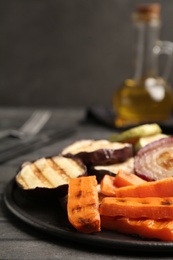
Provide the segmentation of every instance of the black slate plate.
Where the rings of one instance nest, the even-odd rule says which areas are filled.
[[[117,232],[114,232],[103,230],[101,232],[90,235],[83,234],[78,232],[72,227],[68,221],[66,214],[56,200],[54,204],[46,203],[45,205],[40,203],[34,202],[25,198],[24,196],[21,196],[20,192],[16,185],[15,180],[12,180],[7,186],[3,196],[3,200],[7,208],[16,216],[20,219],[34,228],[52,235],[58,238],[64,239],[75,242],[94,246],[102,248],[106,248],[117,249],[122,250],[122,252],[129,250],[135,252],[154,252],[158,254],[158,252],[164,253],[173,251],[173,242],[165,242],[153,240],[145,240],[141,238],[133,236],[121,234]]]

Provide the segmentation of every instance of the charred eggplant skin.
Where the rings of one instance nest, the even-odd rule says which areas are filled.
[[[16,190],[19,195],[20,193],[20,197],[24,198],[34,203],[38,203],[44,205],[48,203],[50,204],[54,204],[58,203],[61,198],[65,197],[68,193],[68,186],[67,184],[59,186],[60,187],[54,188],[50,188],[52,189],[38,187],[34,189],[30,189],[26,190],[24,189],[16,183],[17,188]]]
[[[93,166],[100,165],[105,165],[123,162],[132,157],[133,157],[134,153],[133,152],[133,148],[131,145],[118,149],[99,149],[95,151],[91,152],[85,152],[85,151],[77,153],[78,154],[65,154],[64,156],[71,158],[80,158],[83,162],[83,163],[88,166],[95,165]]]
[[[132,144],[126,143],[115,142],[111,142],[105,139],[96,140],[92,139],[84,139],[75,142],[66,147],[62,150],[62,154],[67,157],[76,158],[80,158],[86,166],[87,165],[104,165],[117,163],[126,161],[126,160],[134,155],[134,152]]]

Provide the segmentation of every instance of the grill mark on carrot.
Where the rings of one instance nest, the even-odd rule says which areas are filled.
[[[88,224],[89,220],[87,218],[83,219],[85,218],[80,218],[78,219],[79,223],[86,224]]]
[[[73,212],[77,212],[81,211],[82,207],[81,206],[77,206],[73,208],[72,211]]]
[[[172,205],[172,202],[168,200],[163,200],[165,201],[161,201],[161,205],[169,205],[167,206]]]
[[[117,201],[122,202],[126,202],[126,200],[124,199],[117,199]]]
[[[76,198],[80,198],[82,195],[82,191],[80,191],[82,190],[78,191],[75,195]]]
[[[98,209],[97,208],[97,204],[95,203],[89,203],[91,204],[87,204],[85,208],[86,208],[86,210],[90,208]],[[78,206],[78,205],[72,209],[72,212],[78,212],[82,210],[82,206]]]
[[[141,204],[145,205],[149,203],[146,201],[141,201]]]
[[[88,208],[92,207],[91,208],[93,207],[94,208],[96,209],[97,208],[97,204],[95,203],[90,203],[89,205],[88,203]]]
[[[79,219],[79,223],[83,225],[85,229],[85,233],[90,233],[90,230],[93,230],[97,228],[97,223],[90,223],[90,219],[81,219],[83,218]]]
[[[79,223],[86,224],[88,224],[88,226],[91,226],[90,222],[90,218],[80,218],[78,219]],[[86,226],[85,225],[85,227],[86,227]]]

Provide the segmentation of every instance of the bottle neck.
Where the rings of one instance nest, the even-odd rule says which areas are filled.
[[[153,48],[155,44],[159,38],[160,24],[159,20],[156,20],[147,22],[143,21],[135,21],[135,63],[134,80],[138,81],[139,80],[143,78],[150,77],[157,77],[157,68],[157,57],[158,56],[154,55]]]

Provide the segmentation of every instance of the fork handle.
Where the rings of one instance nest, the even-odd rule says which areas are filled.
[[[12,129],[9,133],[9,137],[15,137],[13,138],[23,139],[27,137],[27,135],[21,131],[13,130]]]
[[[11,132],[11,130],[4,130],[0,131],[0,139],[2,139],[6,137],[9,137]]]
[[[0,131],[0,139],[7,138],[7,137],[11,137],[15,138],[22,139],[27,136],[21,131],[20,132],[15,130],[2,130],[4,131]]]

